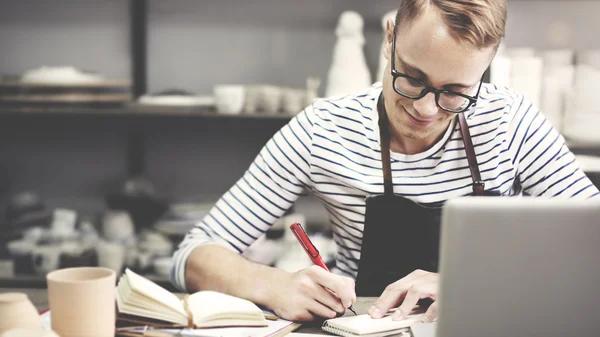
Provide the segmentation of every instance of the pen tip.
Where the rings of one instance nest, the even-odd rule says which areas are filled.
[[[354,310],[352,306],[349,308],[350,311],[354,313],[355,316],[357,316],[357,314],[355,310]]]

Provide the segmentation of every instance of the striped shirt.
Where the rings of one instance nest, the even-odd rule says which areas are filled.
[[[207,216],[189,232],[175,253],[171,279],[177,287],[185,291],[185,268],[187,259],[192,250],[200,245],[217,244],[239,253],[243,252],[281,217],[301,195],[310,192],[322,202],[328,213],[337,246],[336,265],[339,273],[352,277],[356,276],[361,247],[365,216],[365,197],[384,193],[378,121],[377,100],[382,90],[380,82],[361,93],[328,99],[317,100],[294,118],[271,138],[243,176],[214,206]],[[480,169],[487,190],[499,191],[504,196],[516,195],[557,196],[584,198],[599,196],[598,190],[578,167],[574,156],[565,145],[565,140],[536,108],[519,93],[489,84],[483,84],[477,105],[465,112]],[[451,124],[441,140],[425,152],[411,155],[391,153],[391,163],[394,193],[430,206],[441,206],[446,200],[472,194],[472,180],[462,139],[457,121]]]

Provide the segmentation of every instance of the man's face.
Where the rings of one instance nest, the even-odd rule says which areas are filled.
[[[392,134],[396,137],[422,142],[427,146],[432,145],[445,131],[454,114],[441,109],[436,105],[434,93],[429,93],[421,99],[415,100],[403,97],[394,91],[390,57],[395,57],[395,66],[397,71],[419,79],[437,89],[450,90],[472,96],[476,94],[482,75],[487,68],[494,54],[494,47],[480,50],[455,40],[449,33],[435,9],[427,8],[412,24],[400,28],[396,37],[395,55],[391,55],[394,25],[389,21],[387,28],[387,46],[385,53],[388,60],[383,79],[383,86],[386,108],[390,122]]]

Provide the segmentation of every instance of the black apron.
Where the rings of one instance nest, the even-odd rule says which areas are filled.
[[[380,296],[386,287],[414,271],[420,269],[433,272],[438,271],[441,211],[441,207],[426,207],[394,193],[391,173],[390,152],[390,133],[382,93],[378,102],[380,138],[384,181],[384,195],[370,196],[366,199],[366,209],[360,261],[356,281],[356,296]],[[473,181],[473,194],[477,196],[496,196],[500,194],[496,191],[490,192],[484,190],[484,183],[481,178],[467,123],[463,114],[458,114],[460,128]]]

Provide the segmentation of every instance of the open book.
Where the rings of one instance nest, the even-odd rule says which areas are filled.
[[[252,302],[239,298],[213,291],[199,291],[182,300],[170,292],[151,281],[127,269],[118,282],[116,295],[119,318],[121,320],[143,324],[156,325],[168,325],[185,327],[192,323],[193,327],[198,328],[226,327],[231,326],[268,326],[262,310]]]
[[[404,319],[399,321],[393,321],[390,315],[377,319],[373,319],[367,314],[355,316],[349,316],[331,319],[325,321],[322,326],[323,330],[337,335],[347,337],[363,336],[374,337],[392,335],[406,330],[422,316],[422,313],[418,314],[411,314]]]

